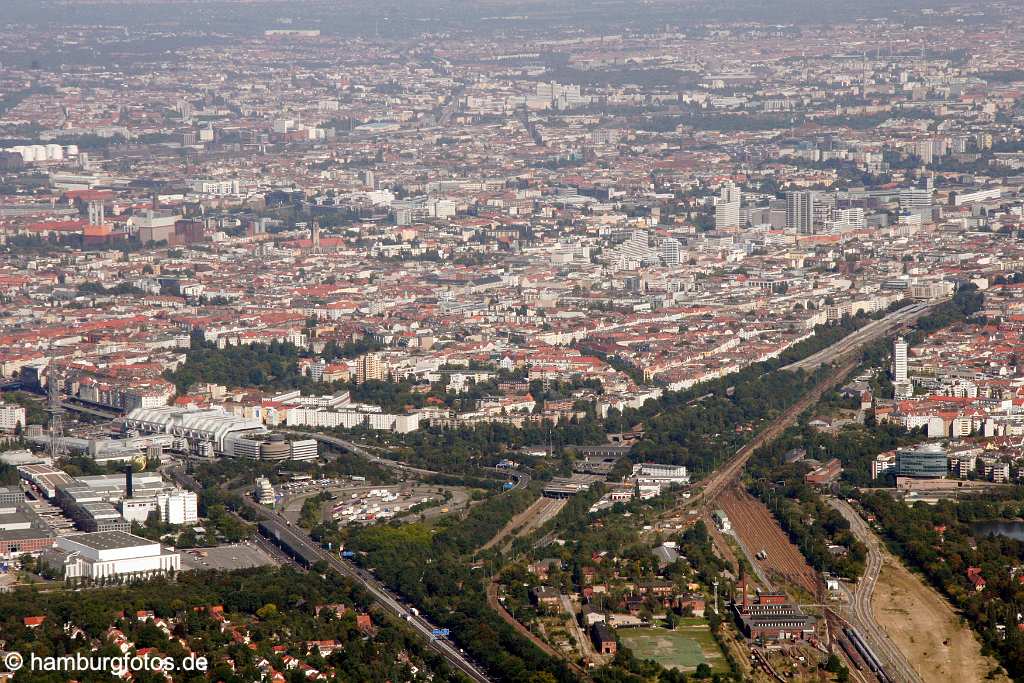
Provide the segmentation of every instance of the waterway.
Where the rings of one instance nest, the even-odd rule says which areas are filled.
[[[1024,521],[988,521],[986,522],[978,522],[971,525],[972,529],[976,536],[983,537],[994,534],[1012,538],[1020,541],[1024,541]]]

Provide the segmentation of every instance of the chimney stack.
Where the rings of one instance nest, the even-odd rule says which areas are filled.
[[[126,499],[131,499],[133,496],[133,466],[130,464],[126,466],[125,471]]]

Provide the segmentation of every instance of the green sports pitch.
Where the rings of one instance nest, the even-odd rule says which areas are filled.
[[[651,659],[668,669],[674,668],[683,671],[693,671],[701,663],[707,663],[713,671],[727,671],[727,666],[720,648],[705,623],[682,625],[673,631],[662,628],[619,628],[616,633],[623,645],[631,649],[637,659]]]

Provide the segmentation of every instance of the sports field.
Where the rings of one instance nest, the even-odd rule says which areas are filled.
[[[654,660],[666,668],[673,668],[683,671],[693,671],[702,662],[707,663],[713,671],[724,671],[728,668],[721,650],[712,635],[706,623],[699,619],[686,620],[673,631],[662,628],[621,628],[616,631],[619,638],[625,646],[629,647],[637,658]]]

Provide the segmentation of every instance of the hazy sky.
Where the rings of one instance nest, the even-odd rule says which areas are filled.
[[[277,26],[314,27],[330,32],[345,34],[379,31],[384,18],[397,31],[466,28],[522,24],[540,29],[567,24],[608,31],[624,27],[644,28],[648,25],[673,24],[712,20],[752,20],[784,23],[846,19],[854,15],[894,16],[894,7],[902,10],[950,5],[949,0],[678,0],[544,0],[133,0],[2,0],[3,10],[0,23],[122,24],[140,28],[205,28],[218,31],[254,32]]]

